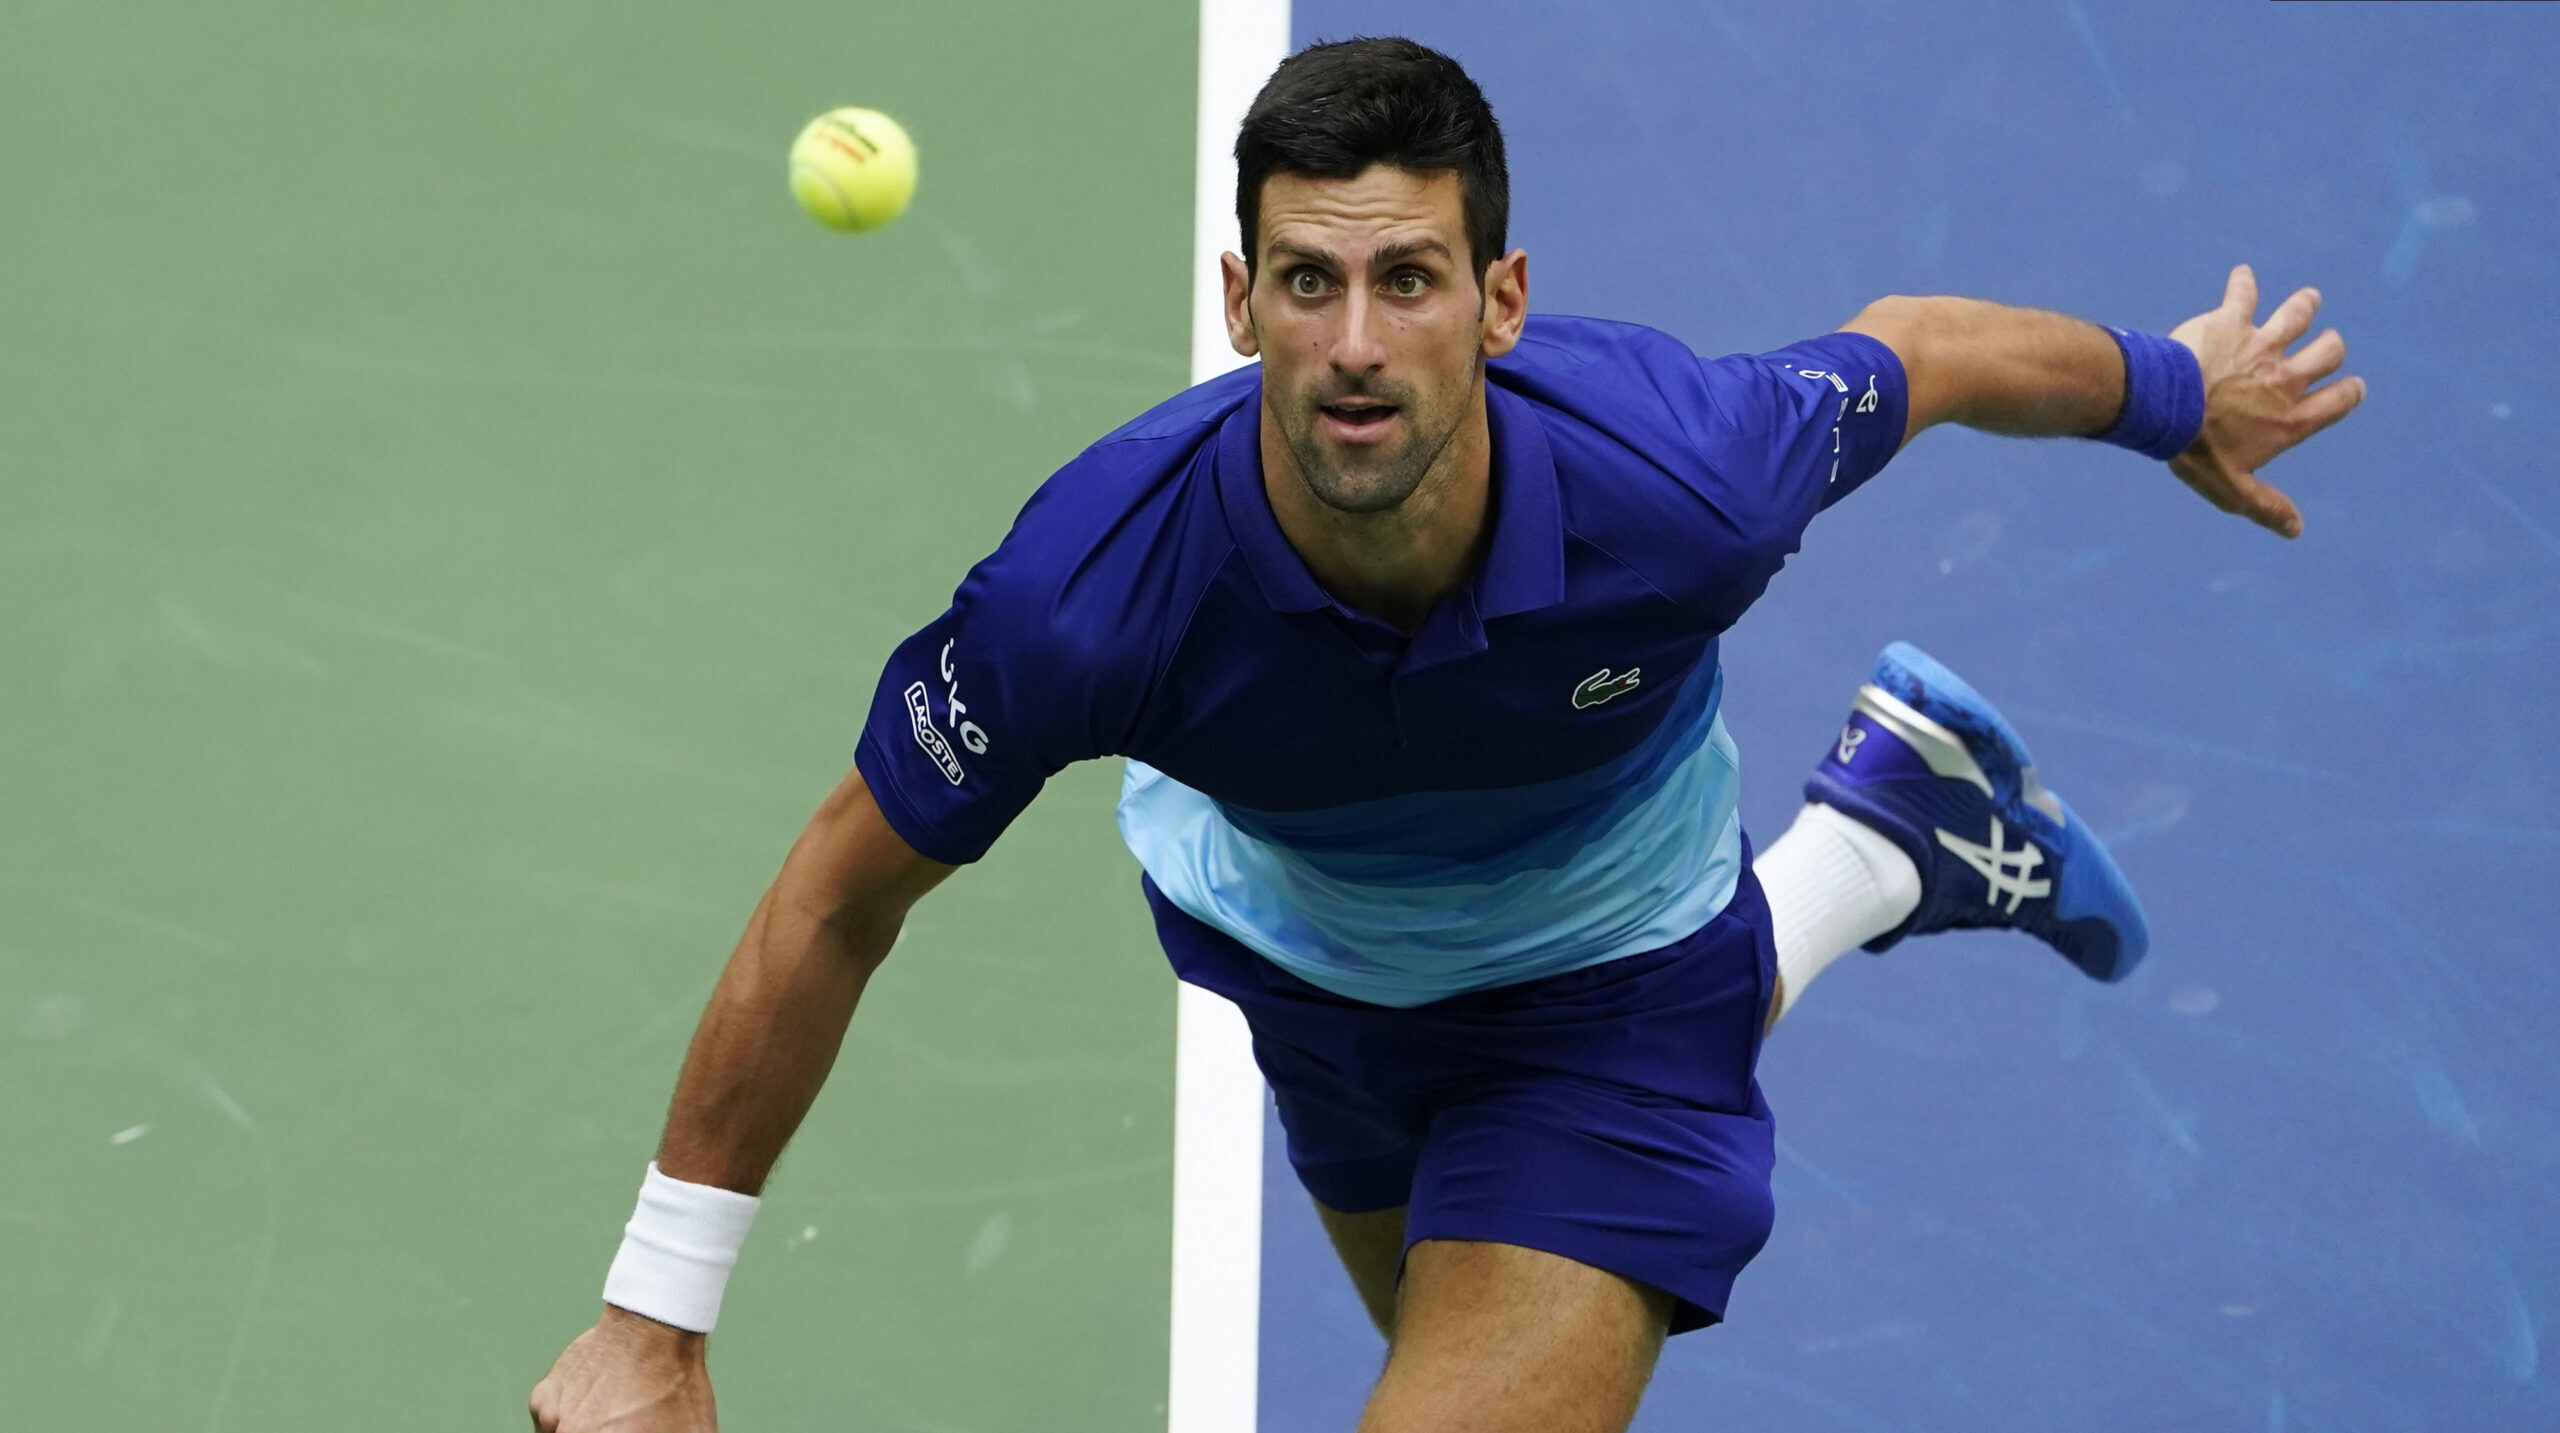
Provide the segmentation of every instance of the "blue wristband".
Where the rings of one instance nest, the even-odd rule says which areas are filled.
[[[2195,441],[2204,422],[2205,396],[2200,366],[2194,352],[2182,343],[2167,337],[2112,327],[2107,330],[2115,339],[2124,357],[2126,390],[2121,410],[2113,426],[2096,440],[2134,450],[2162,462],[2177,456]]]

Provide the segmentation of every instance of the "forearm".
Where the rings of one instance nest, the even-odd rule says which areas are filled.
[[[757,1194],[830,1072],[860,995],[886,944],[858,941],[851,932],[795,904],[780,880],[760,902],[697,1026],[680,1074],[656,1162],[672,1178]]]
[[[1943,421],[2015,436],[2088,436],[2105,432],[2115,420],[2125,399],[2125,363],[2114,338],[2100,326],[2061,314],[1964,298],[1895,296],[1872,303],[1843,329],[1879,338],[1903,360],[1909,397],[1905,441]]]
[[[656,1162],[671,1178],[757,1194],[831,1070],[860,994],[895,940],[907,910],[951,869],[920,859],[889,830],[858,777],[850,777],[811,821],[753,914],[700,1020],[680,1075]]]

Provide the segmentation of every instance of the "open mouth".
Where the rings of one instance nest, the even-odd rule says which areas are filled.
[[[1319,410],[1338,435],[1349,438],[1367,437],[1383,432],[1400,410],[1391,405],[1367,403],[1356,400],[1348,403],[1323,405]]]

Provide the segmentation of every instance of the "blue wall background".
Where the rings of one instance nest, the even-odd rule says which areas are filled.
[[[1505,117],[1535,307],[1648,321],[1709,352],[1768,348],[1833,326],[1883,292],[1961,292],[2161,330],[2217,301],[2228,264],[2252,261],[2270,298],[2316,283],[2373,396],[2348,424],[2270,469],[2308,518],[2294,545],[2211,511],[2155,465],[2097,446],[1935,433],[1828,518],[1727,647],[1753,830],[1773,837],[1876,648],[1907,636],[1963,671],[2019,720],[2053,782],[2116,845],[2156,924],[2151,963],[2125,986],[2097,988],[2022,937],[1943,937],[1834,970],[1775,1036],[1762,1076],[1781,1119],[1780,1226],[1721,1327],[1673,1342],[1639,1429],[2511,1429],[2560,1427],[2560,1111],[2552,1094],[2560,1023],[2560,789],[2549,745],[2560,607],[2560,488],[2545,457],[2560,430],[2548,368],[2560,295],[2560,15],[2548,7],[2029,3],[1893,5],[1298,3],[1298,39],[1406,32],[1460,56]],[[1265,1252],[1264,1430],[1348,1430],[1380,1356],[1273,1140]]]

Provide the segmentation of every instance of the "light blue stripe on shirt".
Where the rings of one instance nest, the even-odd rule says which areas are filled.
[[[1721,673],[1711,660],[1693,676],[1677,707],[1637,749],[1589,773],[1523,787],[1417,794],[1315,812],[1276,813],[1236,811],[1142,763],[1130,760],[1117,816],[1126,843],[1157,886],[1173,904],[1314,985],[1366,1003],[1407,1008],[1473,990],[1539,979],[1668,945],[1698,930],[1725,908],[1741,870],[1738,755],[1720,717]]]

